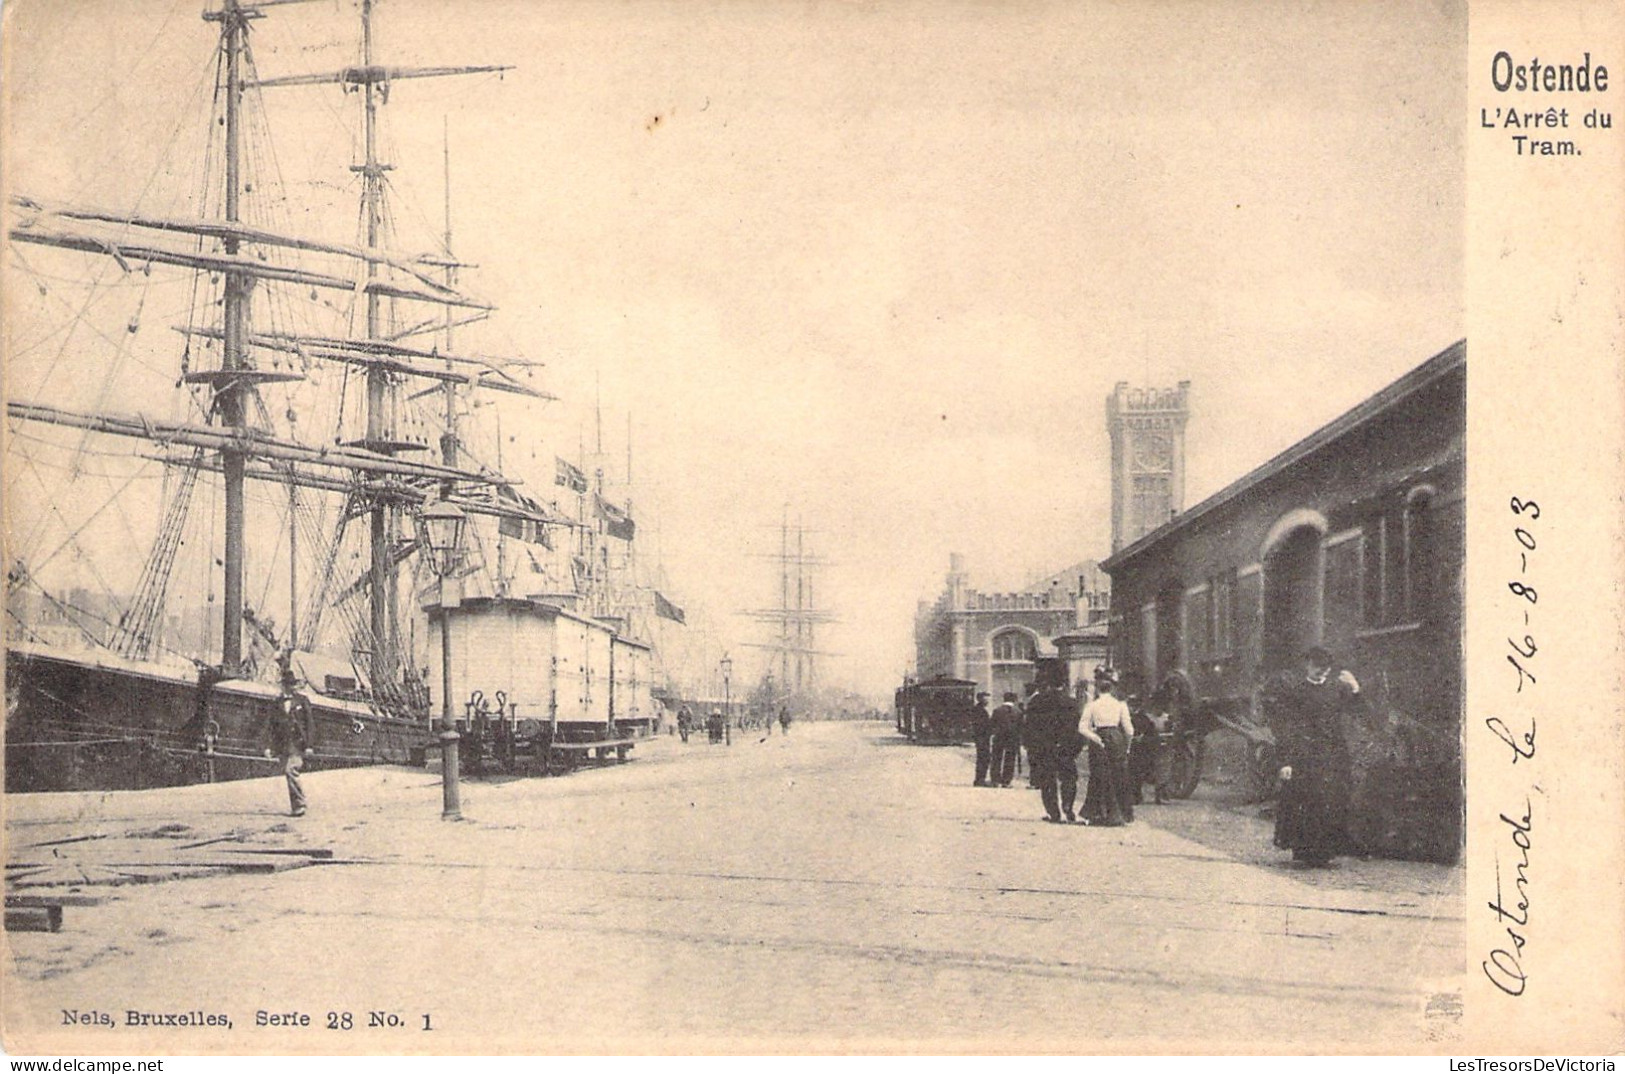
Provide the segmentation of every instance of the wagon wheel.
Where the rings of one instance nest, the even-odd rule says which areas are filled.
[[[1191,797],[1199,784],[1205,757],[1205,737],[1194,735],[1181,736],[1178,741],[1171,771],[1170,790],[1173,797],[1186,800]]]
[[[1196,712],[1196,700],[1188,678],[1182,672],[1173,672],[1165,678],[1154,695],[1153,707],[1170,716],[1175,735],[1170,747],[1172,754],[1168,768],[1168,778],[1161,789],[1165,797],[1187,799],[1191,797],[1200,781],[1205,751],[1205,736],[1194,731]]]

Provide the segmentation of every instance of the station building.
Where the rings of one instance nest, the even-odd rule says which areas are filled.
[[[1366,705],[1347,730],[1356,771],[1352,823],[1356,839],[1373,854],[1450,862],[1460,854],[1462,805],[1460,760],[1464,531],[1465,345],[1464,340],[1441,352],[1344,414],[1201,502],[1129,541],[1100,565],[1111,577],[1110,643],[1112,659],[1131,692],[1224,717],[1233,725],[1265,726],[1259,691],[1269,674],[1292,674],[1309,646],[1324,646],[1360,680]]]
[[[984,593],[971,586],[962,555],[952,554],[944,590],[933,604],[920,603],[915,617],[916,673],[921,680],[941,675],[975,682],[997,702],[1008,691],[1024,698],[1026,684],[1034,680],[1036,660],[1060,656],[1069,662],[1074,682],[1106,658],[1110,581],[1096,562],[1088,559],[1016,591]]]

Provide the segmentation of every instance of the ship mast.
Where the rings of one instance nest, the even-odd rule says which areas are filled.
[[[446,119],[440,121],[440,153],[445,165],[445,235],[439,243],[445,248],[445,286],[455,286],[457,282],[457,259],[452,254],[452,138]],[[448,466],[457,466],[457,384],[448,378],[445,384],[445,435],[440,436],[440,461]],[[452,309],[446,307],[445,316],[445,370],[453,373],[452,360]],[[442,485],[439,492],[444,496],[450,496],[451,489]]]
[[[221,664],[233,673],[242,663],[243,582],[244,572],[244,479],[246,456],[241,451],[226,448],[221,455],[225,492],[225,533]],[[219,16],[226,62],[224,215],[228,224],[240,222],[240,141],[241,56],[247,31],[247,15],[236,0],[225,0]],[[244,428],[243,383],[233,377],[243,369],[251,277],[229,269],[224,272],[224,302],[222,378],[216,384],[215,401],[225,427],[239,433]],[[239,253],[239,238],[228,233],[224,247],[229,258]]]
[[[375,0],[361,0],[362,62],[359,67],[345,69],[332,76],[300,76],[262,81],[259,85],[293,85],[332,80],[362,87],[364,161],[350,169],[362,175],[366,250],[377,251],[381,247],[385,174],[393,167],[378,157],[378,112],[384,89],[392,79],[478,73],[505,70],[503,66],[474,66],[435,68],[390,68],[374,63],[372,14]],[[374,695],[386,696],[394,691],[398,663],[396,558],[393,543],[396,496],[393,490],[380,488],[372,491],[369,513],[369,621],[372,647],[370,673]],[[402,440],[394,427],[396,402],[391,370],[379,363],[367,367],[365,437],[359,446],[389,456],[424,446]],[[389,338],[382,326],[381,292],[376,289],[379,259],[370,257],[367,263],[366,339],[372,344]],[[449,426],[441,451],[444,458],[456,458],[455,428]],[[447,408],[454,406],[454,387],[447,381]],[[449,496],[455,487],[450,481],[442,485],[442,494]]]
[[[837,655],[815,647],[817,626],[839,622],[834,615],[817,607],[814,597],[813,575],[816,569],[832,565],[825,557],[807,552],[805,537],[807,530],[799,521],[793,529],[789,524],[787,503],[780,525],[780,550],[777,555],[763,554],[759,556],[779,563],[779,604],[777,608],[746,610],[739,614],[777,627],[777,641],[768,643],[747,643],[748,647],[766,650],[778,664],[781,691],[799,693],[814,690],[818,684],[816,658]]]
[[[505,71],[508,66],[394,67],[373,64],[372,0],[362,0],[362,64],[334,72],[263,79],[256,76],[248,40],[249,24],[267,8],[300,0],[220,0],[220,8],[203,12],[205,22],[218,22],[223,93],[224,194],[221,218],[183,219],[46,204],[13,194],[8,201],[20,213],[6,234],[12,240],[110,257],[127,273],[133,264],[178,266],[218,273],[223,281],[220,327],[175,326],[182,335],[222,341],[220,368],[183,370],[182,380],[210,388],[211,413],[207,424],[164,422],[138,414],[76,412],[40,403],[9,399],[5,411],[14,418],[216,452],[225,487],[223,606],[220,663],[229,675],[242,672],[245,611],[245,480],[278,480],[290,486],[290,515],[297,512],[296,486],[348,492],[352,483],[321,471],[338,469],[361,477],[371,524],[370,588],[373,690],[381,700],[395,692],[396,551],[392,546],[394,513],[419,502],[434,482],[466,511],[556,525],[560,518],[514,490],[512,482],[484,468],[459,470],[454,408],[456,383],[547,399],[552,397],[518,382],[508,369],[537,363],[423,350],[400,343],[383,326],[382,298],[440,303],[447,308],[448,343],[452,307],[491,308],[455,290],[456,266],[448,254],[444,285],[417,263],[402,262],[381,252],[384,224],[384,176],[391,166],[378,159],[378,111],[393,80]],[[334,83],[364,89],[365,160],[351,169],[363,175],[364,249],[274,234],[242,220],[246,129],[242,96],[249,89]],[[360,441],[314,448],[249,427],[247,396],[263,383],[304,379],[301,373],[256,367],[250,356],[255,347],[366,367],[366,430]],[[366,293],[366,339],[355,339],[254,331],[251,324],[251,292],[259,280]],[[449,466],[397,458],[403,451],[426,446],[402,441],[395,428],[395,377],[438,379],[446,384],[449,420],[442,453]],[[364,279],[297,267],[266,257],[265,248],[301,249],[365,261]],[[220,241],[219,252],[205,249],[202,241],[180,246],[160,241],[165,234]],[[290,561],[290,605],[297,603],[296,565]],[[211,465],[196,456],[186,465],[207,470]],[[411,280],[381,274],[381,265]]]
[[[372,644],[371,681],[374,694],[385,695],[385,685],[394,681],[394,600],[396,580],[390,542],[393,518],[388,499],[376,497],[370,510],[370,625]],[[387,168],[377,159],[377,83],[369,77],[364,85],[364,163],[357,170],[362,171],[367,249],[379,249],[383,173]],[[388,372],[376,367],[367,370],[366,447],[387,454],[396,453],[388,425],[391,388]],[[373,68],[371,0],[361,0],[363,69]],[[380,338],[380,296],[369,290],[366,301],[366,335],[369,340]],[[366,271],[369,283],[377,278],[378,263],[368,260]]]
[[[447,122],[443,119],[444,209],[444,223],[443,246],[446,259],[445,278],[448,287],[455,286],[457,268],[452,246],[449,133]],[[449,467],[455,467],[459,448],[456,407],[456,382],[448,376],[444,386],[445,416],[445,431],[442,438],[442,463]],[[454,373],[452,355],[454,351],[454,314],[448,306],[445,312],[444,338],[447,357],[446,368],[448,373]],[[454,490],[451,482],[442,483],[441,492],[443,498],[449,498]]]

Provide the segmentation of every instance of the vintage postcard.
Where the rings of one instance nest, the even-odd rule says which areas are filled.
[[[1621,610],[1625,288],[1625,15],[1606,2],[743,2],[418,0],[11,0],[3,9],[5,686],[3,1042],[10,1055],[1012,1052],[1604,1056],[1625,1048]]]

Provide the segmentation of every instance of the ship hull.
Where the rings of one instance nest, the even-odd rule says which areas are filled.
[[[249,680],[226,680],[204,687],[194,671],[47,651],[30,647],[6,649],[6,696],[5,789],[9,792],[140,789],[262,777],[278,773],[280,763],[267,756],[269,721],[281,698],[277,689]],[[428,721],[376,716],[365,704],[306,691],[315,725],[315,747],[307,759],[306,770],[417,761],[433,735]]]

